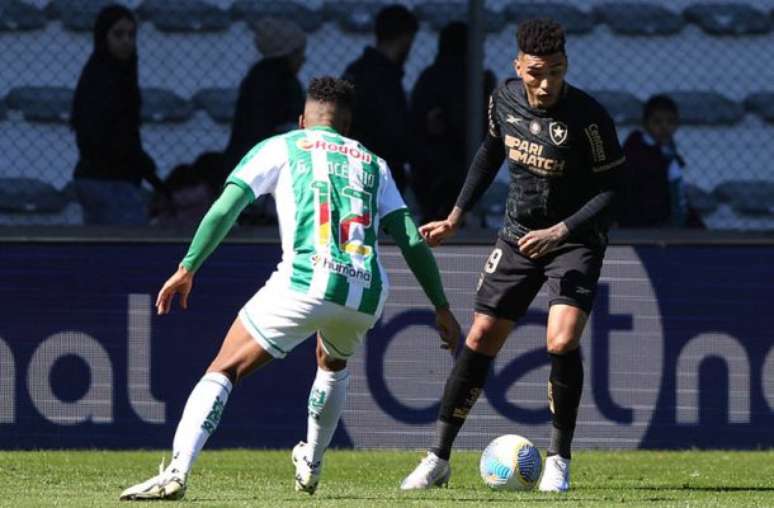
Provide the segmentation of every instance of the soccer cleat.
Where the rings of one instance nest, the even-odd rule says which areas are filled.
[[[307,443],[300,441],[293,449],[291,457],[295,468],[295,490],[301,492],[305,492],[311,495],[314,494],[318,486],[321,472],[321,461],[313,463],[308,460],[306,452]]]
[[[174,467],[165,468],[163,459],[159,467],[159,475],[139,484],[133,486],[123,491],[119,499],[123,501],[146,500],[178,500],[183,498],[186,490],[186,475]]]
[[[570,460],[557,455],[553,455],[546,458],[543,474],[538,489],[543,492],[565,492],[569,490],[570,472]]]
[[[428,452],[417,467],[401,482],[400,490],[422,490],[442,486],[447,486],[451,475],[451,469],[448,461],[440,458],[432,452]]]

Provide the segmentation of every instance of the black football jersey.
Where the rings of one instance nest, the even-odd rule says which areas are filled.
[[[521,80],[509,79],[498,87],[491,96],[488,113],[490,134],[503,141],[510,175],[510,182],[502,237],[512,241],[522,236],[529,230],[550,227],[568,218],[601,191],[610,187],[622,171],[625,159],[613,122],[606,110],[594,98],[566,82],[559,100],[551,109],[543,110],[530,107]],[[586,238],[606,233],[609,220],[600,216],[591,227],[572,235]]]

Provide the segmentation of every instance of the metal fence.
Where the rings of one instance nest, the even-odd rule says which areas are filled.
[[[489,0],[472,20],[481,20],[483,64],[501,80],[513,74],[511,62],[515,54],[515,26],[524,16],[550,14],[568,28],[569,81],[597,96],[614,115],[622,142],[640,121],[642,102],[655,93],[671,93],[681,107],[682,125],[675,140],[687,163],[684,174],[689,202],[698,209],[709,229],[774,229],[774,66],[770,65],[774,37],[772,0],[747,0],[735,5],[712,1],[668,0],[646,2],[579,0],[550,2]],[[128,1],[124,3],[139,15],[138,40],[139,71],[144,100],[142,141],[164,178],[179,164],[193,162],[200,153],[223,150],[228,140],[235,92],[248,70],[261,56],[253,46],[253,22],[264,14],[289,15],[307,32],[306,62],[298,76],[303,85],[320,73],[338,75],[373,41],[372,20],[383,2],[222,0]],[[0,5],[0,133],[0,224],[81,224],[82,212],[69,185],[78,154],[68,120],[72,92],[92,47],[91,28],[96,11],[107,2],[96,0],[1,0]],[[422,70],[434,61],[440,27],[454,19],[469,20],[468,2],[400,1],[414,10],[421,25],[405,67],[404,88],[410,92]],[[497,203],[490,203],[489,224],[496,223]]]

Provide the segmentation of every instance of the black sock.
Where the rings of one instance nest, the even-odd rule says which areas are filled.
[[[549,402],[552,414],[552,421],[553,425],[550,445],[548,449],[548,456],[557,454],[567,459],[571,459],[571,446],[582,392],[584,376],[580,348],[562,355],[550,354],[552,366],[549,381]]]
[[[465,346],[447,380],[441,402],[438,425],[436,432],[436,444],[429,450],[444,460],[449,459],[453,443],[469,412],[475,403],[484,385],[494,358],[474,351]]]

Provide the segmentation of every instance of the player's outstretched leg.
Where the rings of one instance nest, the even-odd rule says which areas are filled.
[[[306,442],[300,442],[294,447],[291,457],[295,467],[295,490],[314,494],[318,486],[322,467],[323,456],[331,441],[344,408],[350,376],[346,366],[346,361],[329,357],[323,348],[320,339],[318,338],[317,352],[318,370],[308,398],[308,425]]]
[[[586,314],[578,308],[563,306],[552,307],[549,317],[548,346],[551,362],[551,370],[549,380],[549,404],[552,414],[552,432],[543,474],[538,489],[544,492],[566,492],[570,487],[571,448],[582,392],[584,376],[580,349],[577,345],[586,320]]]
[[[210,435],[214,432],[218,425],[232,388],[231,379],[239,380],[255,368],[269,362],[271,358],[252,338],[237,319],[229,332],[218,355],[191,393],[186,404],[173,441],[173,459],[165,469],[162,464],[159,474],[141,483],[124,490],[120,496],[120,500],[171,500],[180,499],[184,496],[187,486],[187,478],[193,464]]]
[[[120,496],[121,500],[179,499],[184,496],[186,488],[186,479],[193,462],[208,438],[218,425],[233,384],[221,373],[207,373],[198,383],[189,397],[175,435],[173,447],[173,460],[166,469],[161,468],[158,475],[144,482],[126,489]]]
[[[446,383],[441,403],[436,431],[436,443],[413,472],[404,479],[401,485],[402,490],[426,489],[447,484],[451,473],[449,460],[454,440],[475,403],[484,385],[494,358],[507,338],[513,326],[513,321],[494,317],[477,312],[474,316],[474,321],[463,348]]]
[[[473,350],[466,345],[458,358],[446,383],[441,403],[436,432],[436,443],[411,474],[406,477],[401,484],[401,490],[426,489],[447,484],[451,474],[449,462],[452,445],[469,412],[477,400],[487,376],[494,357]]]

